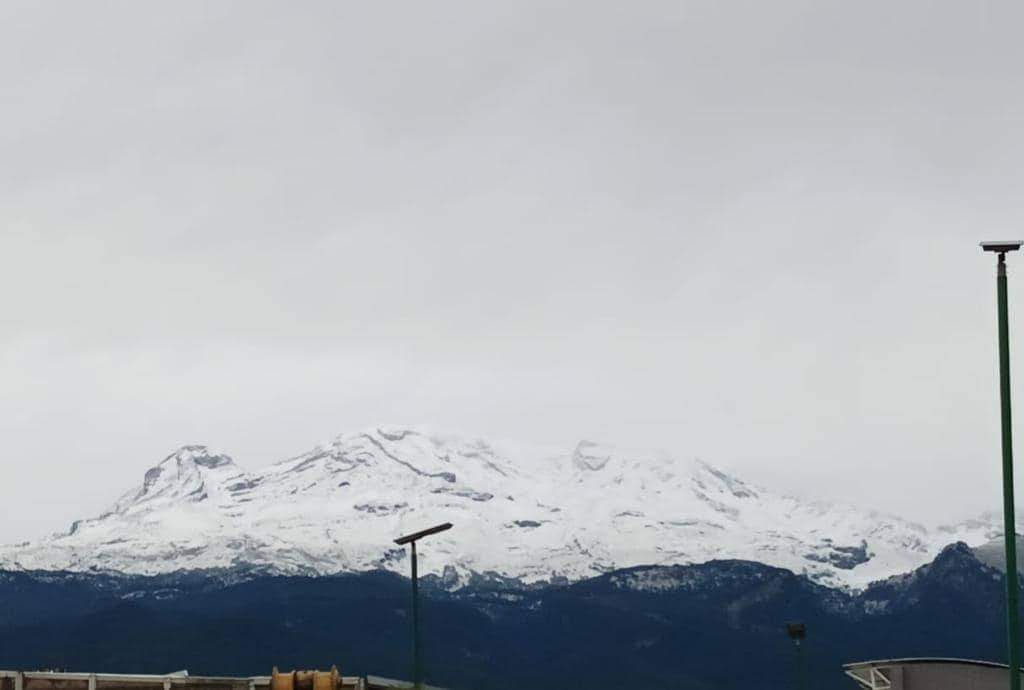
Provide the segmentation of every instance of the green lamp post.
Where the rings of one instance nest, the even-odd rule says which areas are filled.
[[[419,618],[418,568],[416,542],[421,538],[451,529],[452,523],[445,523],[414,533],[403,536],[394,541],[398,545],[411,544],[412,615],[413,639],[413,682],[415,690],[420,690],[423,686],[423,676]]]
[[[982,250],[997,253],[997,292],[1001,421],[1002,467],[1006,587],[1008,663],[1010,690],[1020,690],[1020,659],[1018,594],[1019,586],[1017,571],[1015,509],[1014,496],[1009,351],[1007,285],[1005,254],[1018,250],[1023,244],[1018,241],[1001,242],[982,242]]]
[[[806,625],[801,622],[792,622],[786,624],[787,633],[794,645],[796,652],[796,664],[797,690],[808,690],[807,681],[807,675],[806,654],[804,650],[803,642],[806,638]]]

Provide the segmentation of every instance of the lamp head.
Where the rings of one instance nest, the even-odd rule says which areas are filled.
[[[1012,241],[993,241],[981,242],[980,245],[983,251],[999,253],[1000,254],[1019,250],[1024,242],[1010,240]]]
[[[404,545],[411,542],[414,542],[423,537],[445,531],[452,528],[452,523],[448,522],[400,537],[393,542],[398,545]]]

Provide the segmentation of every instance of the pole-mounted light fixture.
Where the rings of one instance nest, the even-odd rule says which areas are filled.
[[[423,681],[419,621],[418,572],[416,543],[419,539],[451,529],[453,523],[447,522],[397,538],[394,543],[401,546],[411,544],[412,613],[413,633],[413,680],[416,690],[422,688]]]
[[[414,542],[424,537],[428,536],[448,530],[452,528],[452,523],[445,523],[422,530],[418,532],[403,536],[395,539],[394,543],[398,545],[403,545]]]
[[[802,643],[806,637],[806,625],[801,622],[791,622],[786,624],[786,631],[788,636],[792,641],[796,649],[796,664],[797,686],[798,690],[807,690],[807,674],[805,654]]]
[[[980,245],[984,251],[993,252],[1002,254],[1019,250],[1024,243],[1023,241],[995,241],[981,242]]]
[[[1010,690],[1020,690],[1020,659],[1018,598],[1019,584],[1017,573],[1015,510],[1013,468],[1010,381],[1007,286],[1005,255],[1020,249],[1023,243],[1019,241],[992,241],[980,243],[983,251],[997,253],[997,295],[1001,417],[1001,429],[1005,555],[1007,636],[1009,683]]]

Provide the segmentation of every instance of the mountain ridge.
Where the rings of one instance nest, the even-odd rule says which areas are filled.
[[[144,472],[142,481],[97,517],[75,521],[68,531],[28,543],[0,547],[0,567],[80,571],[107,570],[139,574],[252,567],[258,571],[288,574],[326,574],[384,569],[404,573],[406,553],[392,544],[393,537],[431,522],[452,521],[458,528],[422,545],[422,572],[443,576],[455,588],[475,577],[510,578],[527,583],[577,580],[630,566],[698,563],[721,558],[739,558],[787,568],[829,586],[862,589],[871,582],[915,568],[961,537],[975,546],[990,539],[997,525],[993,514],[953,527],[928,528],[895,516],[779,494],[750,484],[702,460],[581,441],[569,450],[500,443],[403,427],[380,427],[345,434],[260,470],[246,470],[229,456],[196,444],[183,446]]]
[[[421,612],[427,623],[425,654],[430,681],[446,687],[486,689],[643,686],[693,688],[791,688],[796,651],[785,633],[785,621],[803,621],[809,632],[803,652],[809,673],[826,685],[845,683],[841,665],[856,660],[910,656],[952,656],[1000,661],[1005,653],[1004,584],[1000,575],[964,543],[945,546],[933,560],[911,572],[872,585],[858,593],[826,587],[787,569],[730,558],[692,565],[629,567],[574,582],[523,589],[485,582],[451,591],[428,575],[421,590]],[[195,674],[246,675],[265,673],[274,664],[323,666],[341,661],[347,673],[408,677],[410,596],[408,578],[380,570],[316,577],[265,574],[231,580],[193,572],[153,576],[0,571],[0,667],[155,673],[184,668]]]

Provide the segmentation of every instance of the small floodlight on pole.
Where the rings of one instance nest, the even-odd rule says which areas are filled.
[[[423,681],[419,621],[418,573],[417,566],[417,554],[416,543],[419,539],[451,529],[453,523],[445,523],[397,538],[394,542],[399,545],[411,544],[412,613],[413,635],[413,683],[416,690],[422,688]]]
[[[786,630],[789,637],[793,642],[796,649],[797,657],[797,664],[798,690],[807,690],[807,674],[806,669],[805,654],[802,643],[806,636],[806,627],[804,623],[798,622],[786,623]]]
[[[1002,461],[1006,589],[1007,593],[1006,603],[1009,685],[1010,690],[1020,690],[1020,662],[1018,594],[1019,584],[1017,573],[1015,512],[1013,468],[1009,357],[1007,285],[1005,257],[1006,253],[1019,250],[1022,245],[1020,241],[984,242],[980,244],[984,251],[998,254],[997,270],[998,341],[1000,380]]]

